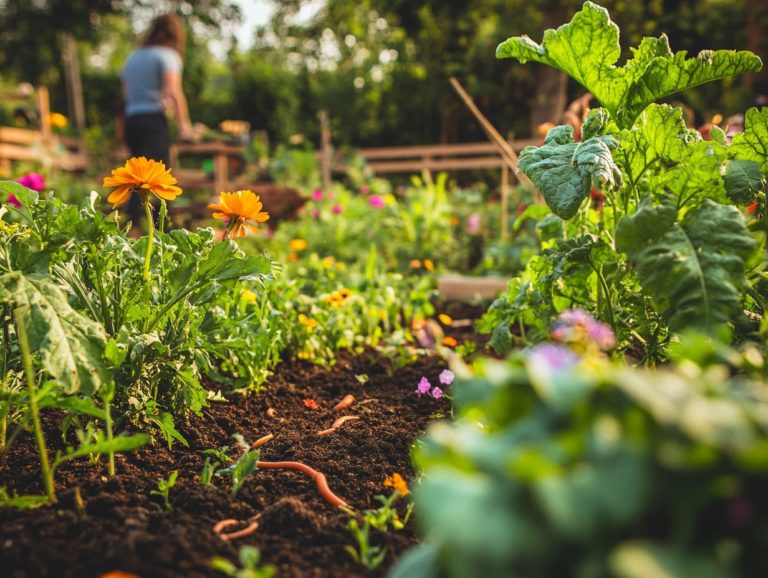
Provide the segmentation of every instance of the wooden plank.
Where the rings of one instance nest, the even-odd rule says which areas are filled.
[[[42,140],[42,133],[39,131],[10,127],[0,126],[0,142],[18,144],[39,144]]]
[[[417,172],[422,170],[437,171],[449,171],[483,169],[498,169],[504,165],[504,160],[499,156],[492,157],[468,158],[462,159],[414,160],[392,161],[372,162],[368,163],[368,167],[375,173]]]
[[[41,155],[41,151],[28,147],[20,146],[12,144],[0,143],[0,158],[14,160],[28,161],[29,160],[39,160]]]
[[[466,156],[498,153],[498,147],[491,142],[480,142],[476,143],[447,144],[439,145],[420,145],[396,147],[366,148],[356,151],[359,155],[368,159],[389,159],[421,157],[456,156]],[[514,150],[518,151],[530,145],[539,146],[544,143],[542,139],[523,139],[509,143]]]
[[[507,287],[508,279],[501,277],[474,277],[454,274],[440,276],[438,279],[438,292],[442,298],[450,300],[463,301],[469,302],[478,300],[495,298],[505,291]]]

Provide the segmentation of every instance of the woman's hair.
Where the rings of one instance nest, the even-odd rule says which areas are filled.
[[[155,45],[164,46],[174,49],[182,56],[184,52],[186,35],[184,27],[180,19],[174,14],[169,13],[159,16],[153,20],[148,30],[142,43],[143,46],[151,46]]]

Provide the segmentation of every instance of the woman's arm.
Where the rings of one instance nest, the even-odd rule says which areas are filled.
[[[189,116],[187,100],[183,91],[181,74],[174,72],[164,72],[164,90],[165,94],[171,101],[174,115],[179,126],[179,137],[183,140],[187,140],[191,139],[193,135],[192,126]]]

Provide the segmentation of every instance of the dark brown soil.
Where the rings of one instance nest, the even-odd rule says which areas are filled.
[[[210,559],[217,554],[235,561],[240,544],[251,544],[261,548],[264,562],[276,565],[279,578],[381,577],[403,551],[418,540],[410,523],[403,532],[372,533],[372,543],[388,548],[384,565],[372,573],[354,562],[343,547],[354,542],[346,527],[348,515],[321,499],[312,480],[301,473],[283,470],[260,470],[251,475],[235,499],[230,494],[229,478],[215,478],[213,488],[198,483],[206,449],[235,445],[230,435],[240,432],[250,443],[270,432],[276,437],[262,448],[262,461],[297,460],[324,472],[332,490],[358,510],[377,507],[374,495],[391,493],[381,483],[395,471],[411,482],[410,447],[431,420],[447,416],[449,401],[415,396],[414,389],[423,374],[435,381],[446,362],[437,357],[425,357],[404,368],[392,368],[388,360],[370,353],[360,356],[342,355],[334,368],[324,369],[298,362],[283,365],[273,377],[265,394],[233,398],[230,403],[217,403],[179,427],[191,447],[175,444],[171,452],[163,442],[117,457],[117,476],[107,479],[105,464],[81,460],[65,465],[56,476],[59,504],[26,511],[0,509],[0,576],[11,578],[95,578],[114,569],[134,573],[143,578],[224,576],[210,569]],[[33,438],[25,433],[18,437],[0,465],[0,484],[23,494],[42,493]],[[214,523],[229,518],[246,521],[260,514],[258,532],[245,538],[225,543],[212,532]],[[170,493],[171,511],[161,510],[158,497],[149,494],[159,478],[165,478],[176,469],[180,479]],[[372,402],[335,413],[331,408],[347,393]],[[328,427],[340,415],[357,415],[362,419],[347,422],[326,438],[315,433]],[[47,415],[48,439],[53,447],[61,437],[55,416]],[[79,488],[86,509],[79,514],[75,507],[75,488]],[[319,407],[312,411],[303,400],[313,399]],[[275,408],[277,417],[267,417],[267,408]]]

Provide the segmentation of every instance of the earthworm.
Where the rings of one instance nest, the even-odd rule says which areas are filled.
[[[224,528],[239,523],[239,521],[234,519],[225,519],[214,524],[213,529],[216,534],[224,541],[233,540],[247,536],[255,532],[259,526],[258,522],[254,520],[245,528],[241,530],[226,534],[222,532]]]
[[[334,406],[333,411],[339,411],[348,408],[355,401],[355,397],[351,394],[347,394]]]
[[[344,423],[348,421],[352,421],[360,419],[358,416],[343,416],[334,421],[331,427],[331,428],[335,429],[339,427]]]
[[[252,448],[256,449],[265,444],[274,438],[274,435],[270,433],[258,439],[252,444]]]
[[[368,398],[358,402],[358,405],[365,405],[378,401],[378,399],[374,398]]]
[[[317,432],[318,437],[319,436],[325,436],[329,435],[335,431],[336,431],[336,428],[332,427],[327,429]]]
[[[328,485],[326,476],[309,466],[300,462],[291,461],[273,462],[258,461],[256,466],[260,469],[286,469],[299,471],[312,478],[315,482],[319,493],[331,506],[351,508],[346,502],[331,491]]]

